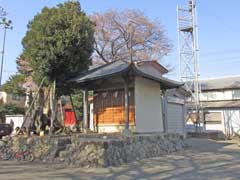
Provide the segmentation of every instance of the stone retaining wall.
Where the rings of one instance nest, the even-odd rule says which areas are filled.
[[[29,137],[31,138],[20,137],[14,138],[14,144],[13,148],[16,150],[20,148],[24,144],[32,144],[32,150],[36,157],[35,161],[40,161],[48,163],[58,162],[63,164],[84,167],[100,167],[115,166],[130,162],[135,160],[139,160],[145,158],[156,157],[183,149],[184,145],[184,139],[182,136],[174,134],[135,134],[130,137],[126,137],[119,135],[81,135],[57,137]]]

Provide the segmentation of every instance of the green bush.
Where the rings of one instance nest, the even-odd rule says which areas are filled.
[[[17,106],[14,104],[3,104],[5,105],[0,105],[0,119],[3,120],[5,119],[5,115],[11,115],[20,114],[24,114],[25,110],[24,108],[21,108]]]

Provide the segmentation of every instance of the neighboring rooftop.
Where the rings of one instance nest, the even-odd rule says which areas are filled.
[[[240,76],[234,76],[230,77],[222,77],[218,78],[206,79],[200,80],[201,86],[202,91],[213,90],[230,89],[236,89],[240,88]]]

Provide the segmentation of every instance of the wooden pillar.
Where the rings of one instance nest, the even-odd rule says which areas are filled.
[[[128,87],[128,83],[126,80],[124,86],[125,101],[125,129],[128,130],[129,128],[129,96]]]
[[[184,138],[186,138],[187,133],[186,128],[186,124],[187,120],[186,122],[187,118],[187,108],[186,103],[187,105],[186,98],[187,97],[184,97],[183,112],[183,128]]]
[[[167,107],[168,109],[167,105],[168,107],[167,98],[166,91],[164,90],[162,90],[162,106],[163,120],[164,133],[167,133],[168,131],[168,120]]]
[[[88,90],[86,89],[84,90],[83,91],[83,126],[84,132],[87,132],[88,126]]]

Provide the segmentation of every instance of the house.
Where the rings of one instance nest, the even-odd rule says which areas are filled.
[[[0,105],[3,104],[14,104],[18,106],[19,107],[24,107],[25,105],[25,98],[24,96],[20,96],[11,94],[4,91],[0,91]]]
[[[25,106],[25,97],[16,95],[14,95],[7,93],[4,91],[0,91],[0,106],[6,104],[13,104],[17,106],[17,107],[24,108]],[[3,123],[10,123],[12,120],[14,123],[14,127],[22,123],[23,115],[6,115],[1,118],[0,117],[0,122]]]
[[[24,117],[25,116],[21,114],[17,114],[15,115],[5,115],[5,123],[7,124],[11,124],[12,121],[13,123],[13,129],[15,129],[17,127],[21,127],[23,123]]]
[[[130,130],[134,132],[167,132],[167,128],[172,132],[184,132],[184,109],[180,110],[181,114],[178,120],[175,119],[179,116],[173,117],[174,111],[167,113],[169,117],[179,122],[173,124],[176,128],[168,128],[168,120],[165,112],[170,111],[168,105],[168,101],[174,104],[185,104],[178,97],[173,95],[172,101],[166,99],[167,90],[172,89],[179,89],[183,84],[164,77],[162,76],[169,71],[156,61],[128,62],[119,60],[88,71],[71,80],[72,83],[77,83],[79,88],[83,89],[84,95],[84,118],[83,127],[86,129],[91,127],[94,132],[117,132],[128,131]],[[93,112],[90,121],[88,117],[89,112],[88,105],[88,91],[93,91],[92,109],[90,110]],[[93,122],[93,125],[92,125],[88,122]],[[173,105],[172,108],[177,107]]]
[[[200,99],[202,110],[202,120],[205,125],[204,129],[207,131],[222,131],[225,135],[230,136],[235,133],[239,133],[240,127],[240,76],[236,76],[234,77],[228,77],[208,79],[200,81],[202,93],[201,94]]]
[[[181,86],[180,88],[167,90],[165,94],[165,97],[162,97],[163,115],[164,122],[166,122],[166,124],[164,124],[165,132],[170,133],[176,133],[184,135],[186,134],[185,126],[187,109],[186,108],[186,101],[188,96],[192,95],[183,88]],[[88,99],[90,111],[89,114],[89,119],[90,127],[89,127],[91,131],[94,131],[94,122],[93,117],[94,119],[93,102],[93,96],[90,96]]]

